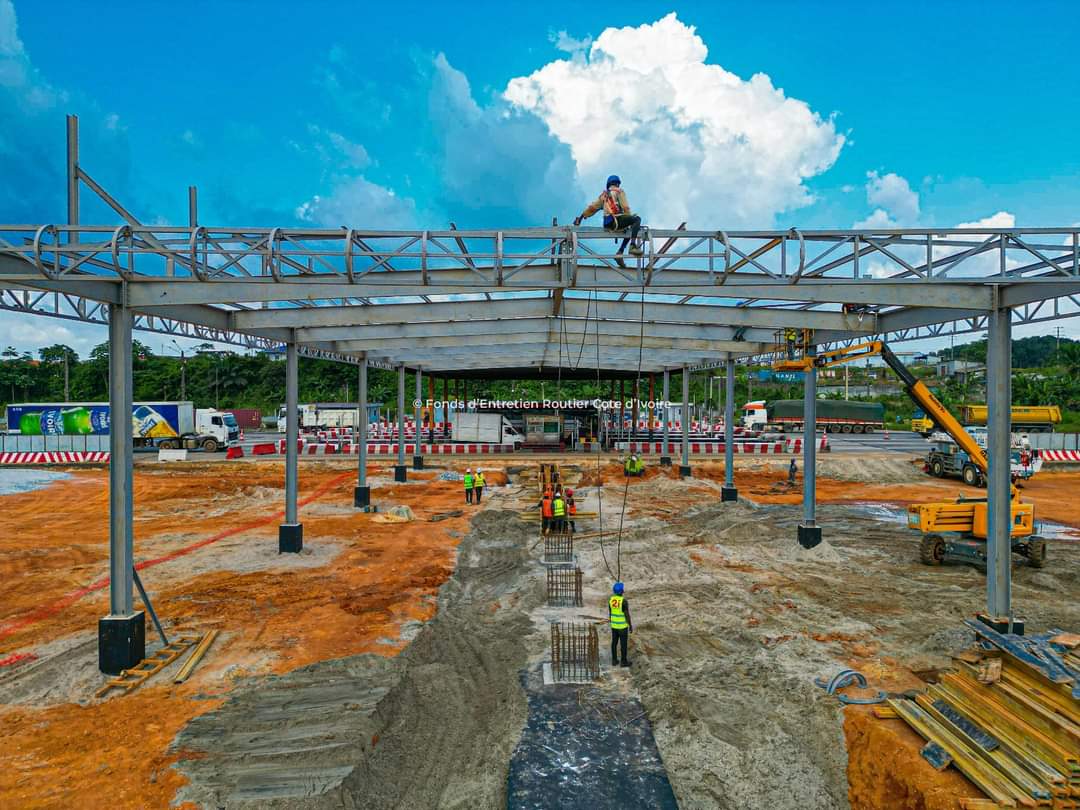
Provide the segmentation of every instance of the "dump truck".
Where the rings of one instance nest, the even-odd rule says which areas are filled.
[[[516,450],[524,441],[524,437],[515,429],[507,418],[499,413],[454,413],[451,418],[452,430],[452,442],[513,445]]]
[[[1012,406],[1011,411],[1011,422],[1013,431],[1042,432],[1052,432],[1054,428],[1061,420],[1061,412],[1059,406]],[[984,405],[966,405],[961,408],[960,421],[966,425],[986,425],[988,416],[988,407]],[[929,438],[936,428],[934,421],[921,409],[916,409],[910,428],[911,430]]]
[[[832,433],[870,433],[884,427],[884,408],[881,403],[823,399],[816,402],[816,423],[818,427]],[[798,431],[803,430],[804,400],[780,400],[768,401],[760,400],[748,403],[744,406],[742,424],[746,429],[764,431]]]
[[[174,402],[135,402],[132,407],[133,443],[134,447],[155,447],[163,449],[202,449],[211,453],[238,444],[240,430],[232,414],[211,409],[196,409],[191,401]],[[81,403],[35,403],[13,404],[7,406],[7,420],[10,433],[22,435],[63,435],[68,436],[91,435],[108,435],[110,431],[110,404],[98,402]]]

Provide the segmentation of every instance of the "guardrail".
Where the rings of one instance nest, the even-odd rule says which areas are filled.
[[[110,435],[83,435],[79,436],[61,435],[45,435],[0,434],[0,452],[14,453],[39,452],[108,452],[110,448]]]

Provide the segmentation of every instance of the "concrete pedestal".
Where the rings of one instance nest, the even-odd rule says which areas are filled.
[[[99,619],[98,633],[99,651],[99,669],[103,674],[118,675],[122,670],[133,668],[145,658],[145,613],[140,611],[128,616],[107,616]]]
[[[370,486],[354,486],[354,507],[359,508],[365,508],[370,506]]]
[[[395,482],[407,482],[407,467],[404,465],[394,465],[394,478]]]
[[[420,470],[424,469],[424,457],[421,455],[413,455],[413,470]]]
[[[729,487],[725,485],[721,490],[721,502],[736,502],[738,499],[738,491],[736,487]]]
[[[279,553],[299,553],[303,547],[303,528],[301,523],[295,524],[281,524],[279,527]]]
[[[801,546],[806,549],[811,549],[821,543],[822,539],[822,532],[821,527],[816,526],[808,526],[804,524],[798,524],[798,541]]]
[[[1010,632],[1010,623],[1008,617],[993,617],[983,613],[979,613],[976,617],[978,621],[986,625],[999,633],[1005,634]],[[1013,618],[1011,633],[1018,635],[1024,635],[1025,629],[1025,620],[1018,618]]]
[[[659,464],[664,467],[668,467],[672,466],[672,458],[669,456],[661,456],[659,460]]]
[[[687,478],[692,477],[692,473],[690,465],[679,465],[679,474],[680,478]]]

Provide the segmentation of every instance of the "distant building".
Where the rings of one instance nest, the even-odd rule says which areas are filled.
[[[973,361],[961,360],[950,360],[937,363],[937,376],[941,378],[953,378],[963,376],[971,376],[985,374],[985,365]]]

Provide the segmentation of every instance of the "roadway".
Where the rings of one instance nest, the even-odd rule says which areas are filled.
[[[929,444],[921,435],[908,431],[889,431],[888,434],[879,431],[869,434],[854,434],[832,433],[827,434],[831,452],[839,453],[895,452],[899,453],[921,455],[927,452]]]

